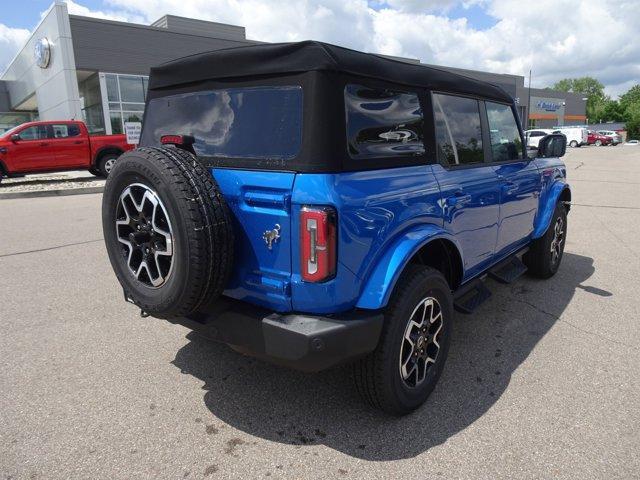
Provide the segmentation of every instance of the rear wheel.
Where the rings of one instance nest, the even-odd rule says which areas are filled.
[[[567,212],[565,206],[561,203],[557,203],[549,228],[543,236],[533,241],[528,252],[524,255],[523,259],[529,273],[536,277],[545,279],[555,275],[560,265],[563,255],[567,231]]]
[[[574,140],[573,140],[569,143],[570,147],[574,148],[578,147],[578,142]]]
[[[602,141],[600,140],[596,140],[595,145],[599,147],[600,146],[602,145]]]
[[[114,166],[119,156],[118,154],[105,154],[98,160],[97,165],[97,170],[100,176],[108,177]]]
[[[221,194],[213,179],[192,154],[173,147],[159,148],[142,148],[122,154],[107,180],[103,201],[103,228],[106,246],[112,266],[127,298],[147,313],[162,318],[187,315],[220,295],[226,283],[232,264],[233,235],[228,211]]]
[[[415,265],[409,267],[399,282],[386,309],[383,330],[376,350],[353,365],[354,380],[362,398],[373,406],[391,414],[402,415],[411,412],[424,403],[433,390],[443,370],[449,347],[453,315],[452,296],[448,284],[440,271],[427,267]]]

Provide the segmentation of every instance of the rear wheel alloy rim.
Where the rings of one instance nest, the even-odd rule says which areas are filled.
[[[108,175],[110,173],[115,163],[116,159],[114,158],[110,158],[105,161],[105,171]]]
[[[439,337],[442,330],[443,322],[442,310],[438,301],[432,297],[426,297],[417,304],[410,317],[402,341],[399,362],[399,369],[401,377],[405,384],[411,388],[417,387],[425,380],[427,372],[436,362],[440,349]]]
[[[146,185],[135,183],[125,188],[119,198],[116,210],[116,219],[115,223],[117,239],[122,245],[122,254],[129,270],[138,281],[151,288],[158,288],[166,282],[172,272],[174,252],[172,228],[169,217],[163,204],[156,192]]]
[[[554,237],[551,243],[550,250],[552,256],[551,258],[552,264],[556,264],[558,262],[562,249],[562,245],[564,241],[564,223],[563,218],[559,217],[556,222],[554,226]]]

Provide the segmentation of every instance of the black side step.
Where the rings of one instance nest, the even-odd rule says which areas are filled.
[[[461,313],[470,314],[479,306],[492,296],[491,292],[482,280],[478,279],[463,287],[454,294],[454,308]]]
[[[513,256],[494,267],[488,272],[491,277],[500,283],[507,284],[511,283],[527,271],[527,268],[518,256]]]

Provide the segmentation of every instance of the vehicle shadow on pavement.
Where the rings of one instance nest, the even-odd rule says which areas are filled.
[[[560,272],[549,281],[541,281],[525,277],[511,285],[489,284],[494,296],[472,316],[457,314],[449,357],[441,380],[425,405],[410,415],[401,418],[391,417],[368,407],[357,397],[346,366],[317,374],[305,374],[274,366],[236,353],[224,345],[214,343],[192,332],[187,335],[188,343],[179,350],[173,363],[185,373],[204,381],[204,402],[214,416],[204,421],[218,427],[221,421],[246,433],[272,441],[300,445],[301,453],[318,455],[317,451],[306,451],[302,445],[322,444],[354,457],[377,461],[410,458],[440,444],[470,425],[488,411],[506,390],[514,372],[558,319],[570,302],[577,288],[604,292],[596,287],[582,285],[594,272],[593,259],[565,252]]]

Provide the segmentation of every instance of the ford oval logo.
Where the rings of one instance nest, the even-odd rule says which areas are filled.
[[[44,69],[48,67],[50,63],[51,55],[51,44],[47,38],[43,37],[37,41],[34,47],[34,56],[36,63],[39,67]]]

